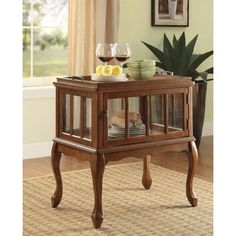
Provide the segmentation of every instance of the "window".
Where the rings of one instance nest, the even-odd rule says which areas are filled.
[[[49,77],[54,77],[68,74],[67,73],[68,61],[68,54],[67,50],[68,44],[68,0],[23,0],[23,76],[25,78],[36,79],[45,79]]]

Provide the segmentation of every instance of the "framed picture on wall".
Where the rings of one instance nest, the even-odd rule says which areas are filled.
[[[189,23],[189,0],[152,0],[151,5],[151,25],[154,26],[164,26],[187,27]]]

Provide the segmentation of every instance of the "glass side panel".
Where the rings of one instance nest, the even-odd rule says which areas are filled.
[[[154,135],[163,134],[165,131],[165,120],[164,116],[165,110],[165,103],[164,94],[159,94],[161,95],[155,95],[150,97],[150,135]]]
[[[91,136],[92,132],[91,128],[92,124],[92,98],[78,96],[76,95],[64,94],[62,99],[63,103],[62,108],[62,116],[63,123],[62,132],[67,133],[71,135],[76,136],[79,138],[84,139],[91,141]]]
[[[120,98],[117,98],[113,99],[108,99],[107,102],[107,112],[108,126],[107,124],[108,130],[107,132],[108,140],[111,140],[124,139],[125,135],[125,121],[124,116],[126,115],[121,115],[125,113],[124,108],[124,99]]]
[[[84,136],[83,138],[90,140],[91,140],[91,133],[92,129],[91,131],[92,123],[92,99],[90,98],[85,98],[84,103]]]
[[[73,99],[73,135],[80,136],[80,109],[81,97],[79,96],[75,96],[74,94]]]
[[[184,117],[184,94],[182,93],[177,93],[175,94],[169,94],[168,97],[168,132],[177,131],[183,131]]]
[[[144,106],[145,101],[145,97],[129,97],[128,100],[128,104],[129,112],[128,116],[129,120],[129,134],[131,137],[134,136],[146,135],[145,114],[145,104]],[[143,104],[143,106],[140,105]]]
[[[62,103],[63,101],[62,108],[62,127],[63,125],[62,130],[63,132],[70,133],[70,95],[68,94],[64,94],[62,98]]]

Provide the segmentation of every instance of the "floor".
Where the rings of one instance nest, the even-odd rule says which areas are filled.
[[[208,181],[213,182],[213,136],[207,136],[202,138],[201,144],[199,150],[199,154],[198,169],[196,175],[199,178]],[[158,156],[158,155],[153,156],[151,162],[156,165],[160,166],[183,173],[187,173],[187,157],[186,152],[169,152]],[[27,178],[43,176],[43,175],[52,174],[51,166],[50,161],[50,157],[41,158],[26,160],[23,161],[23,178]],[[76,170],[80,169],[89,168],[89,162],[80,161],[74,157],[64,156],[61,160],[61,172],[65,171]],[[140,161],[140,160],[133,158],[127,158],[120,161],[108,163],[110,165]]]

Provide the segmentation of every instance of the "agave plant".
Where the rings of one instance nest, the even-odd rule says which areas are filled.
[[[201,54],[193,54],[195,45],[198,37],[197,34],[186,46],[186,39],[184,31],[178,40],[174,34],[172,44],[164,33],[163,47],[163,51],[147,43],[142,41],[152,52],[158,59],[160,62],[156,62],[156,66],[166,71],[171,71],[176,75],[187,76],[192,77],[192,80],[196,82],[213,80],[207,78],[207,74],[213,74],[213,67],[210,68],[201,72],[197,71],[198,67],[208,58],[213,54],[213,51],[209,51],[205,53]]]

